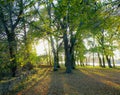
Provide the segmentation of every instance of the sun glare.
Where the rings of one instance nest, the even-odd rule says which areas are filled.
[[[39,55],[43,55],[47,54],[48,50],[48,41],[46,40],[39,40],[38,44],[36,46],[36,52],[39,57]]]

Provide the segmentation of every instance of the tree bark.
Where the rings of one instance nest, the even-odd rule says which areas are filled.
[[[60,68],[59,60],[59,56],[58,47],[57,48],[57,53],[56,51],[57,61],[57,68]]]
[[[102,67],[102,60],[99,53],[98,54],[99,62],[99,66]]]
[[[103,54],[102,57],[103,66],[105,69],[105,59]]]
[[[74,52],[71,54],[71,63],[72,69],[75,69],[75,63]]]
[[[106,57],[109,69],[110,68],[112,68],[111,61],[108,55],[106,55]]]
[[[53,37],[51,36],[50,35],[51,45],[54,58],[54,65],[53,63],[54,66],[53,71],[57,71],[58,70],[57,65],[57,61],[58,61],[57,57],[57,53],[54,45],[55,44],[54,41]],[[47,7],[49,18],[50,23],[49,27],[51,28],[52,21],[50,20],[52,20],[51,17],[51,3],[47,2]]]
[[[71,73],[72,72],[71,63],[70,49],[70,47],[68,43],[68,40],[66,30],[63,35],[64,46],[65,54],[65,63],[66,69],[66,73]]]
[[[112,57],[112,61],[114,69],[115,67],[115,61],[113,55]]]
[[[75,69],[75,62],[74,49],[75,42],[76,40],[74,35],[73,34],[72,30],[70,31],[71,39],[70,37],[70,42],[71,46],[70,44],[70,50],[71,62],[72,69]]]
[[[57,71],[58,70],[57,65],[57,55],[55,50],[54,43],[52,36],[50,36],[51,44],[53,54],[54,58],[54,62],[53,67],[54,65],[53,71]]]
[[[16,56],[17,44],[15,38],[15,34],[13,30],[12,32],[8,33],[7,36],[8,40],[7,38],[8,42],[9,52],[10,56],[11,70],[12,75],[14,78],[16,71],[17,65]]]

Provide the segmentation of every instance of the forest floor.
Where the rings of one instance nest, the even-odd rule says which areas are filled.
[[[21,86],[17,87],[10,95],[120,95],[120,70],[118,69],[111,69],[105,68],[107,69],[99,68],[79,68],[75,70],[74,70],[72,74],[68,74],[64,73],[65,69],[59,69],[59,71],[55,72],[53,72],[51,67],[41,67],[43,68],[39,68],[37,73],[31,76],[26,80],[22,83],[21,82]],[[20,90],[17,90],[18,89]],[[13,94],[14,93],[16,94]]]

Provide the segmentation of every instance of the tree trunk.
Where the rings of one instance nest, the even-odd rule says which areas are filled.
[[[103,67],[105,67],[105,60],[104,56],[105,52],[104,43],[104,28],[102,31],[101,43],[102,41],[102,55]]]
[[[95,65],[95,55],[93,50],[93,68]],[[93,48],[95,48],[95,38],[93,34],[93,46],[92,44]]]
[[[13,31],[8,34],[7,35],[8,40],[7,38],[9,45],[8,43],[9,47],[10,61],[11,67],[11,71],[13,78],[15,76],[16,72],[17,64],[16,60],[16,56],[17,44],[16,43],[14,31]]]
[[[65,54],[65,63],[66,69],[66,73],[71,73],[72,72],[71,65],[71,61],[70,50],[68,42],[68,40],[66,30],[63,35],[64,46]]]
[[[99,62],[99,66],[102,67],[102,60],[99,53],[98,54]]]
[[[93,51],[93,68],[95,66],[95,62],[94,53]]]
[[[74,51],[74,47],[75,41],[74,41],[72,33],[71,34],[71,39],[70,44],[71,42],[70,50],[71,62],[72,69],[75,69],[75,58]]]
[[[103,66],[105,69],[105,59],[103,54],[102,57]]]
[[[59,56],[58,47],[57,48],[57,53],[56,51],[57,61],[57,68],[60,68],[59,60]]]
[[[54,42],[52,36],[50,36],[51,44],[53,54],[54,58],[54,66],[53,71],[57,71],[58,70],[57,65],[57,57],[54,45]]]
[[[56,54],[55,56],[54,54],[54,66],[53,71],[57,71],[58,69],[57,58]]]
[[[54,66],[53,70],[56,71],[58,70],[57,65],[58,58],[56,57],[58,57],[55,49],[53,37],[51,36],[50,35],[51,45],[54,58]],[[50,29],[52,25],[51,24],[52,23],[51,20],[52,20],[51,15],[51,3],[46,2],[49,3],[47,5],[48,13],[50,21],[50,26],[49,25]]]
[[[52,66],[52,56],[50,48],[51,49],[50,47],[50,43],[48,43],[49,55],[49,65]]]
[[[115,67],[115,61],[113,55],[112,57],[112,61],[114,69]]]
[[[112,68],[111,61],[109,57],[108,56],[107,54],[106,57],[109,69],[110,68]]]
[[[74,52],[71,54],[71,63],[72,69],[75,69],[75,63]]]
[[[58,41],[58,37],[56,37],[55,41],[56,39],[56,50],[57,62],[57,68],[60,68],[59,59],[59,48]],[[57,27],[58,29],[59,31],[59,27]],[[57,35],[58,35],[58,34],[57,33]]]
[[[75,42],[71,41],[70,51],[71,63],[71,68],[74,69],[75,69],[75,62],[74,49],[74,43]],[[72,38],[71,39],[72,41]]]

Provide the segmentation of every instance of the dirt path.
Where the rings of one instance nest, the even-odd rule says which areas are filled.
[[[44,68],[43,72],[45,73],[43,74],[38,74],[37,77],[41,78],[35,84],[30,87],[28,86],[32,84],[29,84],[21,91],[16,94],[18,95],[120,95],[120,70],[112,69],[99,69],[83,68],[76,70],[71,74],[65,74],[63,69],[61,69],[57,72],[52,72],[52,69],[50,68]]]

